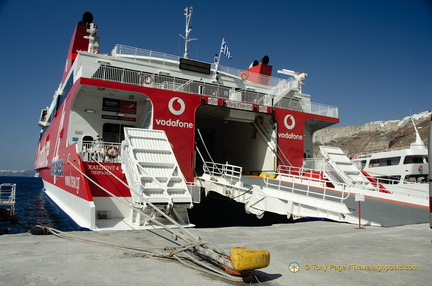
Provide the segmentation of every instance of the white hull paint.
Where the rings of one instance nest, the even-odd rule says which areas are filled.
[[[96,210],[94,202],[87,201],[64,190],[57,186],[43,180],[46,195],[61,209],[74,221],[76,222],[79,227],[86,229],[96,229],[95,214],[95,210]]]

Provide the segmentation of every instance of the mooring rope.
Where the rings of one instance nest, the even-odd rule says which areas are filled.
[[[196,237],[150,202],[144,198],[147,204],[178,227],[181,231],[179,232],[172,229],[149,216],[140,210],[135,208],[134,209],[150,221],[156,224],[176,236],[188,243],[181,246],[168,253],[157,253],[113,245],[80,238],[71,239],[100,246],[110,247],[141,255],[141,257],[151,258],[174,259],[188,266],[192,265],[185,264],[183,260],[187,259],[191,261],[195,264],[205,268],[211,274],[236,282],[243,282],[245,277],[232,276],[227,272],[208,265],[186,253],[185,251],[197,252],[202,256],[223,266],[236,272],[230,260],[225,258],[229,256],[226,251]],[[67,161],[82,175],[97,186],[99,188],[129,207],[131,206],[107,190],[88,176],[83,172],[69,160]],[[137,193],[133,190],[119,178],[101,164],[95,161],[97,163],[108,172],[121,182],[132,192]],[[59,237],[69,239],[65,235],[61,235],[61,231],[50,228],[48,228],[51,233]],[[186,258],[181,258],[176,254],[182,253],[188,257]],[[250,278],[253,272],[249,273],[243,273]],[[170,238],[168,240],[174,243]],[[196,269],[200,270],[198,266]],[[152,224],[151,226],[155,228]]]
[[[202,272],[235,282],[243,282],[247,279],[251,279],[254,275],[251,273],[245,273],[249,276],[235,276],[231,275],[220,268],[216,267],[212,258],[201,254],[201,256],[207,260],[207,263],[196,258],[190,255],[195,253],[198,246],[210,245],[205,242],[199,242],[182,245],[178,247],[165,247],[163,252],[157,252],[112,243],[94,240],[80,237],[69,232],[65,232],[52,228],[39,225],[35,227],[42,229],[47,234],[53,234],[54,236],[72,241],[80,242],[124,251],[124,254],[136,257],[147,258],[169,261],[177,261],[186,266]],[[215,246],[207,246],[211,248]]]

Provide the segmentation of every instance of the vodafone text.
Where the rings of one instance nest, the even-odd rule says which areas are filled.
[[[190,128],[190,129],[194,128],[194,127],[193,123],[187,122],[183,122],[178,119],[176,120],[169,119],[167,120],[160,119],[156,119],[156,124],[159,125],[164,126],[168,126],[182,128]]]
[[[288,139],[299,140],[303,140],[303,136],[301,135],[296,134],[287,132],[288,133],[278,133],[278,137],[281,138]]]

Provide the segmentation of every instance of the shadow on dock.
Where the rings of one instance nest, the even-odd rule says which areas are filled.
[[[265,213],[263,219],[258,219],[255,215],[246,213],[245,211],[244,204],[236,202],[218,194],[214,193],[209,193],[208,197],[202,197],[200,203],[195,205],[189,212],[191,223],[195,224],[197,228],[199,228],[241,226],[266,226],[275,224],[294,223],[293,219],[288,219],[286,216],[268,212]]]

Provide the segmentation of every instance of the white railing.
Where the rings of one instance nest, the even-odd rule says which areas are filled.
[[[338,108],[331,106],[323,104],[311,102],[311,109],[310,113],[315,114],[332,117],[337,118],[338,118]]]
[[[131,58],[137,60],[152,62],[158,62],[162,64],[171,64],[180,62],[180,57],[178,56],[153,51],[139,48],[122,45],[117,44],[113,49],[109,55],[115,56],[119,56]],[[278,85],[283,79],[276,77],[269,76],[247,71],[243,80],[253,79],[253,82],[259,84],[272,87]],[[236,77],[241,77],[244,70],[223,66],[219,65],[217,70],[221,76],[228,75]],[[216,65],[213,63],[209,63],[214,71],[216,71]]]
[[[17,184],[4,183],[2,184],[0,184],[0,202],[1,204],[10,205],[15,203],[16,185]]]
[[[328,176],[336,176],[332,179],[339,184],[337,186],[343,189],[348,189],[348,185],[339,177],[341,175],[336,170],[329,171],[327,163],[322,159],[304,159],[302,168],[287,166],[278,166],[278,174],[299,179],[305,182],[312,182],[310,181],[321,183],[324,187],[328,181],[324,178],[324,170]],[[375,177],[364,175],[366,177],[373,187],[373,189],[368,188],[367,190],[385,193],[390,193],[417,198],[424,198],[424,193],[419,189],[419,185],[427,185],[427,182],[422,183],[416,182],[411,182],[403,180],[394,180],[387,178],[373,178]],[[355,188],[362,188],[362,186],[356,185]]]
[[[4,184],[0,184],[0,206],[4,206],[9,207],[9,214],[10,216],[14,215],[15,211],[15,206],[16,188],[16,184],[6,183],[2,183]]]
[[[212,176],[218,176],[223,178],[231,182],[237,182],[241,181],[242,169],[242,167],[237,166],[228,164],[228,163],[224,164],[211,162],[205,162],[203,168],[204,172],[209,175]]]
[[[178,62],[180,58],[179,56],[172,55],[164,53],[133,47],[117,44],[113,49],[109,55],[115,56],[119,56],[121,55],[126,56],[130,56],[130,58],[142,60],[148,60],[149,62],[156,61],[164,63],[169,62]]]
[[[116,143],[99,141],[85,142],[86,141],[78,143],[78,151],[83,161],[91,161],[104,162],[117,163],[121,162],[121,143]]]
[[[285,191],[289,191],[293,193],[299,193],[308,196],[312,196],[317,198],[326,199],[330,198],[343,201],[349,197],[350,193],[350,188],[345,184],[341,184],[336,188],[330,186],[324,176],[323,171],[301,167],[285,166],[280,165],[278,169],[276,180],[267,178],[263,178],[266,185],[273,188],[277,188]],[[285,180],[284,177],[290,179]],[[327,191],[331,189],[331,193]],[[304,188],[298,186],[305,186]],[[281,183],[285,181],[285,184]]]
[[[131,193],[132,195],[133,201],[136,206],[141,207],[144,205],[144,201],[142,195],[144,188],[139,180],[140,176],[138,169],[136,168],[136,164],[129,155],[129,146],[124,144],[120,147],[122,147],[122,154],[125,154],[122,158],[122,167],[127,180],[128,184],[132,191]]]
[[[279,165],[276,174],[279,175],[291,177],[307,181],[312,181],[320,183],[325,186],[326,181],[324,178],[324,174],[322,170],[317,169],[313,168],[301,167],[296,167],[283,165]]]

